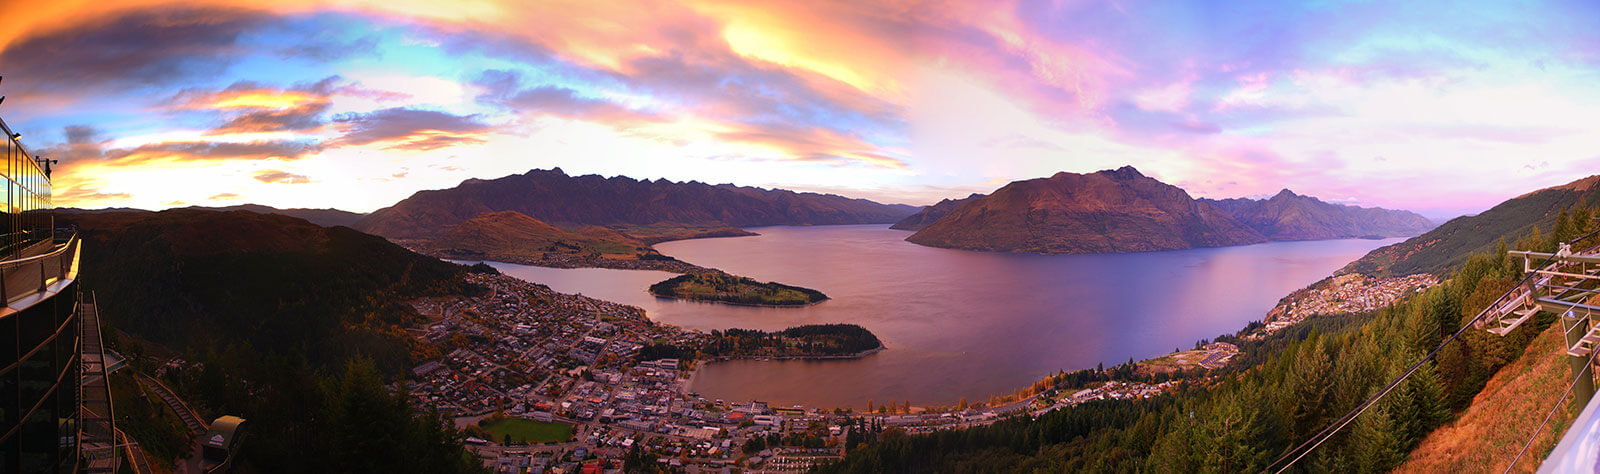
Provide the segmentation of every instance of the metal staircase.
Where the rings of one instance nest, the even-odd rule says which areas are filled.
[[[1477,323],[1478,329],[1483,329],[1500,336],[1506,335],[1528,320],[1540,310],[1533,302],[1533,292],[1526,286],[1520,286],[1507,293],[1489,307],[1487,316]]]
[[[114,422],[114,412],[106,370],[106,360],[95,300],[91,292],[89,298],[80,302],[78,312],[80,317],[82,370],[81,376],[79,442],[84,461],[79,472],[88,473],[115,473],[120,460],[118,453],[118,437]]]
[[[1507,255],[1524,259],[1524,271],[1532,276],[1526,283],[1509,291],[1485,308],[1474,326],[1500,336],[1505,336],[1543,310],[1571,318],[1587,320],[1600,311],[1600,306],[1589,305],[1587,300],[1600,292],[1600,246],[1576,252],[1564,243],[1556,253],[1512,251]],[[1569,346],[1568,355],[1585,356],[1591,353],[1600,342],[1600,325],[1595,325]],[[1534,268],[1535,262],[1540,262],[1541,267]]]

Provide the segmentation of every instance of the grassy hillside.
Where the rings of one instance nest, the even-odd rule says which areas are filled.
[[[1512,239],[1530,233],[1534,227],[1541,227],[1547,234],[1555,225],[1560,211],[1581,203],[1590,208],[1600,206],[1600,195],[1595,186],[1600,176],[1593,176],[1563,186],[1536,191],[1504,202],[1478,215],[1457,218],[1417,237],[1395,244],[1377,249],[1342,269],[1341,273],[1356,272],[1379,276],[1400,276],[1423,272],[1439,274],[1460,266],[1471,253],[1489,251],[1504,235]]]
[[[637,259],[639,255],[656,253],[646,244],[633,238],[603,227],[587,226],[574,230],[563,229],[514,211],[501,211],[481,214],[458,225],[440,237],[429,242],[428,246],[440,253],[452,258],[488,259],[521,258],[539,259],[560,256],[592,256],[617,259]]]
[[[1571,381],[1572,375],[1567,363],[1565,342],[1558,325],[1552,324],[1537,336],[1521,355],[1491,378],[1469,407],[1454,421],[1430,433],[1395,471],[1409,473],[1500,473],[1526,442]],[[1564,402],[1535,444],[1519,463],[1517,472],[1533,472],[1573,420],[1573,412],[1567,408],[1570,402]]]
[[[725,237],[754,236],[759,234],[731,226],[703,226],[660,224],[656,225],[617,225],[609,228],[649,245],[670,241],[704,238]]]

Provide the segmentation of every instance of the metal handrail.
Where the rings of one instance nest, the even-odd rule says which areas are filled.
[[[76,266],[81,243],[78,233],[74,230],[67,234],[66,242],[55,246],[52,250],[36,255],[4,261],[0,261],[0,306],[8,306],[13,302],[34,294],[41,294],[47,292],[52,281],[63,281],[71,277]],[[22,281],[31,278],[27,274],[34,265],[38,266],[37,287],[34,282]],[[18,276],[22,276],[21,280],[11,281]],[[51,264],[50,259],[54,259],[55,263]]]
[[[0,267],[12,265],[18,265],[61,255],[70,249],[79,238],[76,231],[73,231],[66,242],[56,246],[54,250],[43,254],[4,261],[0,261]]]

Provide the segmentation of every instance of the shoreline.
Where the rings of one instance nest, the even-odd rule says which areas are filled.
[[[878,347],[849,354],[827,355],[792,355],[770,356],[722,356],[696,361],[696,371],[698,371],[699,364],[706,363],[724,362],[745,360],[766,361],[789,361],[793,360],[810,361],[841,360],[855,360],[864,358],[887,349],[881,342]]]
[[[624,270],[658,271],[681,274],[716,272],[721,270],[695,265],[679,260],[625,260],[596,257],[577,260],[551,260],[547,258],[536,258],[502,255],[463,256],[438,253],[425,253],[425,254],[442,260],[458,262],[492,262],[560,269],[583,269],[588,268]]]
[[[662,295],[652,292],[647,289],[646,292],[656,298],[677,301],[681,301],[710,304],[721,304],[734,306],[755,307],[780,308],[804,308],[814,306],[830,300],[833,298],[825,298],[818,301],[795,305],[764,304],[754,303],[745,303],[733,302],[710,299],[704,299],[688,298]]]
[[[1067,256],[1095,256],[1161,253],[1257,246],[1271,244],[1309,242],[1352,241],[1365,241],[1398,239],[1403,242],[1408,236],[1371,238],[1363,237],[1348,237],[1317,239],[1299,239],[1267,240],[1259,242],[1228,245],[1208,246],[1202,246],[1168,249],[1137,250],[1104,252],[1036,252],[1032,251],[971,248],[931,245],[905,240],[906,242],[925,247],[939,249],[1009,255],[1023,255],[1056,257]]]

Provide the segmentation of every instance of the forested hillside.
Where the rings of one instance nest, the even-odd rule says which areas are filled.
[[[412,343],[402,329],[420,317],[403,301],[411,297],[479,292],[460,277],[468,268],[415,254],[380,238],[342,227],[324,228],[294,217],[241,211],[170,210],[161,212],[75,214],[58,218],[62,223],[79,226],[84,242],[81,267],[86,291],[95,291],[108,333],[123,333],[113,344],[134,361],[134,369],[150,370],[143,353],[173,350],[185,360],[167,379],[204,418],[233,413],[249,420],[250,440],[240,467],[255,472],[401,472],[427,466],[427,472],[452,472],[476,469],[464,462],[456,432],[432,417],[414,417],[404,398],[383,387],[412,364]]]
[[[1423,272],[1441,274],[1459,267],[1470,254],[1491,250],[1500,239],[1527,236],[1534,240],[1546,240],[1549,232],[1589,222],[1592,210],[1600,206],[1599,176],[1591,176],[1565,185],[1535,191],[1506,201],[1477,215],[1453,219],[1421,235],[1399,243],[1377,249],[1343,269],[1340,273],[1355,272],[1376,276],[1400,276]]]
[[[1037,419],[1017,418],[978,428],[910,437],[893,429],[874,429],[843,461],[818,472],[1072,472],[1076,471],[1155,472],[1259,472],[1359,404],[1425,356],[1520,278],[1521,265],[1506,257],[1503,247],[1469,257],[1450,272],[1448,282],[1375,312],[1356,316],[1319,317],[1253,342],[1221,337],[1240,344],[1242,368],[1211,383],[1190,383],[1172,394],[1147,401],[1093,402],[1047,413]],[[1427,434],[1461,414],[1501,367],[1520,356],[1531,340],[1555,319],[1546,313],[1503,338],[1470,329],[1356,420],[1296,464],[1308,472],[1379,472],[1397,467]],[[1565,227],[1541,230],[1520,240],[1524,248],[1550,250],[1558,243],[1596,229],[1594,220],[1568,218]],[[1588,210],[1567,209],[1567,214],[1588,217]]]

